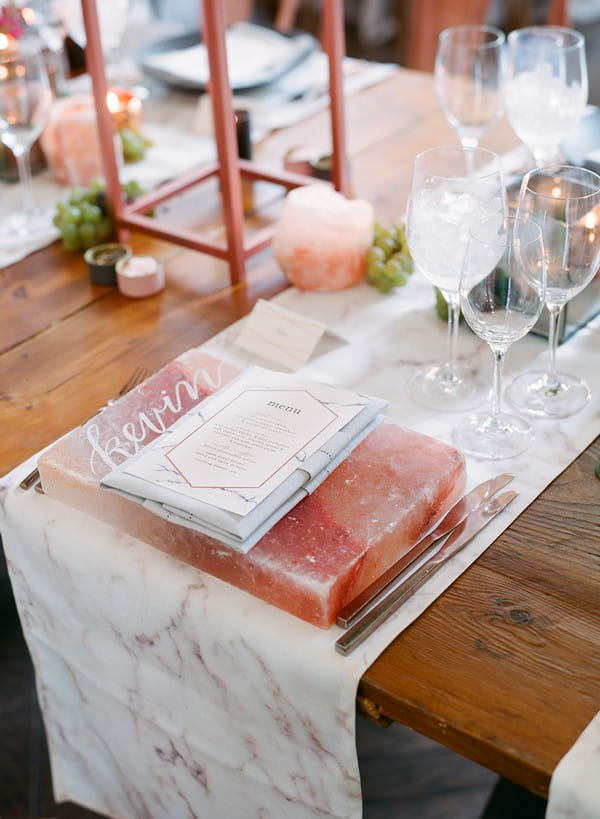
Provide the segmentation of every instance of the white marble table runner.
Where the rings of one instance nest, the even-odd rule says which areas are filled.
[[[588,378],[595,398],[578,416],[558,422],[535,421],[535,440],[528,454],[497,464],[468,458],[469,486],[500,471],[513,471],[519,499],[352,655],[342,658],[332,648],[339,629],[319,630],[52,499],[15,488],[31,464],[22,465],[4,480],[1,498],[3,536],[11,578],[35,668],[49,742],[56,799],[71,799],[113,817],[292,817],[360,817],[362,809],[354,729],[356,687],[363,672],[394,637],[413,621],[600,432],[599,317],[559,348],[559,366]],[[458,415],[430,413],[411,403],[406,394],[406,380],[417,364],[436,357],[445,347],[445,327],[433,313],[431,288],[415,276],[405,290],[384,298],[365,284],[333,295],[287,291],[276,298],[281,305],[324,322],[339,338],[301,369],[301,374],[389,399],[388,418],[448,441]],[[463,328],[459,352],[489,384],[492,357],[485,346]],[[508,353],[507,378],[544,354],[545,340],[529,336]],[[255,363],[235,347],[236,324],[203,346],[208,352],[240,364]]]

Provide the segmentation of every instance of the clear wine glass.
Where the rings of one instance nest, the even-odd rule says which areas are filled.
[[[22,209],[11,216],[2,228],[6,234],[30,234],[40,227],[48,227],[45,215],[36,205],[32,187],[30,156],[31,147],[40,134],[46,121],[52,101],[50,84],[42,53],[42,43],[34,36],[25,36],[11,42],[8,47],[0,51],[0,139],[12,152],[16,161],[22,193]]]
[[[471,230],[460,280],[460,303],[465,320],[478,337],[487,342],[494,357],[492,399],[490,408],[464,417],[455,428],[454,437],[457,444],[463,451],[481,458],[498,459],[513,457],[525,451],[533,439],[531,426],[525,419],[503,412],[501,407],[503,362],[505,354],[511,345],[529,332],[538,319],[544,307],[546,268],[541,228],[531,221],[509,216],[504,221],[499,231],[490,231],[488,227],[479,225]]]
[[[575,376],[557,371],[556,357],[561,314],[567,302],[584,289],[596,274],[600,263],[600,176],[587,169],[565,165],[554,168],[534,169],[527,173],[522,182],[516,214],[537,222],[542,229],[547,265],[546,305],[549,313],[549,365],[546,371],[527,372],[513,380],[507,391],[507,397],[514,406],[530,415],[555,418],[567,417],[581,410],[590,398],[590,389],[584,381]]]
[[[462,25],[445,29],[440,34],[434,69],[435,86],[440,106],[447,120],[457,133],[463,147],[476,147],[487,128],[501,116],[503,108],[501,85],[503,48],[505,40],[504,32],[492,26],[480,25]]]
[[[414,161],[407,213],[407,238],[416,269],[440,290],[448,306],[448,354],[445,362],[419,369],[411,378],[408,385],[409,394],[415,401],[432,409],[447,411],[462,411],[475,406],[482,398],[480,388],[469,369],[457,360],[457,342],[460,310],[459,301],[459,279],[470,228],[479,223],[493,230],[501,224],[506,211],[506,205],[501,160],[494,152],[481,148],[466,148],[454,145],[428,149],[417,155]]]
[[[120,79],[121,45],[129,20],[131,0],[105,0],[96,4],[102,49],[105,57],[107,79],[112,83],[118,83]],[[84,25],[81,0],[56,0],[56,7],[64,28],[69,37],[81,48],[85,48],[86,42],[86,34]]]
[[[532,151],[536,166],[541,167],[552,162],[560,162],[559,145],[572,131],[583,115],[588,98],[588,78],[585,51],[585,40],[582,34],[572,29],[550,26],[534,26],[513,31],[508,35],[505,60],[504,99],[507,117],[517,136]]]

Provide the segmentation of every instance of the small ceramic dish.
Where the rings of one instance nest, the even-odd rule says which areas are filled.
[[[117,262],[131,257],[132,253],[130,247],[124,244],[116,243],[103,243],[88,249],[84,254],[84,258],[89,268],[91,280],[94,284],[105,285],[113,285],[117,283],[116,274],[116,268]]]
[[[133,298],[142,298],[154,295],[162,290],[165,285],[165,277],[163,265],[158,260],[151,256],[130,256],[121,258],[117,263],[116,268],[117,283],[119,291],[124,295]]]

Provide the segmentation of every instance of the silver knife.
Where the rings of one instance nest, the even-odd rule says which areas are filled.
[[[477,533],[481,530],[513,500],[517,497],[518,492],[508,491],[492,498],[480,506],[449,535],[443,546],[402,584],[393,590],[375,605],[367,610],[359,620],[339,637],[335,644],[336,651],[347,656],[369,636],[442,566],[470,542]]]
[[[494,478],[486,480],[458,500],[450,509],[432,531],[426,534],[387,570],[340,610],[336,617],[336,624],[344,629],[350,627],[366,609],[384,594],[391,590],[390,586],[395,583],[400,575],[429,549],[436,550],[441,539],[462,523],[469,514],[512,480],[514,476],[510,474],[503,474]]]

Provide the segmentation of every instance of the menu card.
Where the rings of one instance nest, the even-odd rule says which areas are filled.
[[[379,422],[386,402],[347,390],[252,366],[219,391],[197,405],[149,445],[105,476],[101,485],[119,492],[164,518],[207,534],[243,552],[247,552],[277,521],[323,481],[327,476]]]

